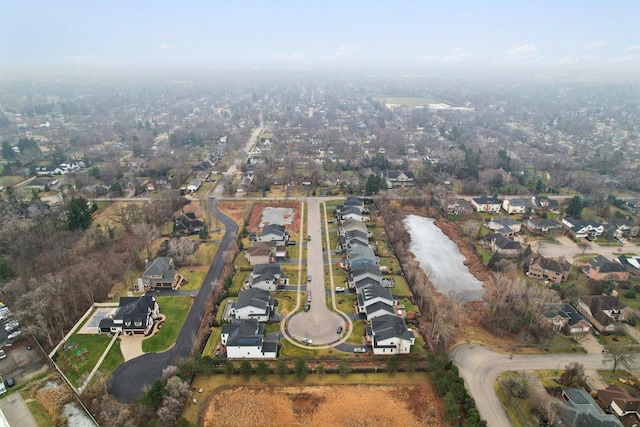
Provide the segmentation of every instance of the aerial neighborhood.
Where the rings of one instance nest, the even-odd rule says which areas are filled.
[[[331,399],[361,403],[362,396],[385,407],[419,408],[384,420],[386,424],[491,426],[516,425],[640,425],[640,357],[640,193],[637,95],[612,83],[583,82],[574,91],[544,81],[526,95],[517,81],[485,82],[493,90],[459,86],[452,80],[419,76],[355,78],[345,74],[318,80],[284,72],[270,80],[238,75],[219,87],[185,79],[134,88],[58,82],[27,95],[0,80],[0,228],[0,396],[0,412],[16,422],[8,398],[22,395],[25,411],[48,421],[37,425],[62,425],[69,403],[93,425],[216,425],[216,419],[247,420],[249,408],[281,404],[282,421],[295,412],[308,425],[350,425],[343,410],[334,410],[326,424],[313,417]],[[66,396],[60,403],[50,393]]]

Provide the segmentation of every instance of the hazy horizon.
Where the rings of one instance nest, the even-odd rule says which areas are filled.
[[[406,1],[338,2],[334,1],[313,3],[286,1],[230,3],[191,1],[178,5],[147,1],[90,3],[77,1],[54,2],[10,0],[0,3],[0,73],[50,70],[144,70],[269,69],[311,70],[362,69],[408,69],[417,71],[476,70],[490,73],[495,70],[542,70],[580,72],[597,71],[631,73],[640,70],[640,35],[636,22],[640,14],[640,3],[629,1],[598,2],[594,1],[541,2],[527,3],[491,0],[486,2],[410,2]]]

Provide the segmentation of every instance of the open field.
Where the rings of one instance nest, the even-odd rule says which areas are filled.
[[[354,426],[364,425],[373,426],[396,425],[419,426],[442,426],[439,409],[433,402],[437,400],[424,374],[413,374],[411,379],[406,375],[398,375],[393,379],[399,384],[395,386],[380,385],[390,380],[387,374],[371,374],[367,375],[349,374],[345,379],[335,375],[309,376],[306,381],[317,385],[293,386],[276,386],[280,380],[274,379],[270,385],[262,388],[255,380],[237,387],[229,386],[212,389],[205,385],[208,378],[197,378],[194,386],[210,390],[199,411],[193,403],[186,408],[184,416],[191,421],[204,426],[230,426],[331,425]],[[357,382],[362,385],[321,385],[332,382]]]
[[[394,104],[399,105],[403,105],[409,107],[423,107],[429,104],[435,104],[441,102],[431,97],[377,97],[376,100],[386,105]]]

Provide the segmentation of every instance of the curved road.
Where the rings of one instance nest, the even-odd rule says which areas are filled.
[[[502,427],[512,425],[494,390],[494,382],[499,375],[507,371],[518,371],[552,369],[563,370],[568,363],[576,361],[583,364],[586,369],[611,369],[611,363],[604,363],[602,354],[586,354],[575,353],[544,355],[515,355],[511,358],[506,355],[496,353],[486,348],[476,345],[465,344],[453,348],[449,354],[464,380],[470,395],[475,399],[476,405],[482,417],[490,427]]]

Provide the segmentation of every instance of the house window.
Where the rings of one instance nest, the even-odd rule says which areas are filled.
[[[138,327],[141,327],[142,326],[142,322],[141,321],[138,321],[134,322],[134,325]]]

